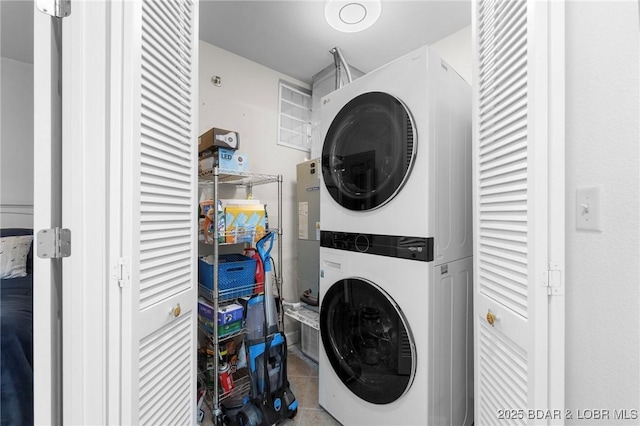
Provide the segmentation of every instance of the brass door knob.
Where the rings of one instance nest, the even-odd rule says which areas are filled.
[[[172,313],[174,317],[178,317],[180,315],[181,311],[181,309],[180,304],[178,304],[172,309]]]
[[[487,322],[492,326],[494,326],[494,324],[497,318],[496,317],[489,309],[486,315],[486,318]]]

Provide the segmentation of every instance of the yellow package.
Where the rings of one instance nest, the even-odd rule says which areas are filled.
[[[240,243],[258,241],[265,233],[265,212],[263,204],[256,204],[238,205],[228,204],[225,209],[226,239],[226,243]]]

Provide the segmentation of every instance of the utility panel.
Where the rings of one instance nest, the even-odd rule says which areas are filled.
[[[319,255],[320,233],[320,175],[321,171],[319,159],[314,159],[297,164],[297,188],[298,232],[297,252],[298,256],[297,273],[297,286],[300,300],[313,306],[317,306],[319,291]]]

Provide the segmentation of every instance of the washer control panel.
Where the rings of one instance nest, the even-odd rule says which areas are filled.
[[[433,261],[434,253],[434,242],[433,238],[416,237],[408,236],[397,236],[373,234],[355,233],[322,230],[320,243],[321,247],[392,257],[428,262]]]

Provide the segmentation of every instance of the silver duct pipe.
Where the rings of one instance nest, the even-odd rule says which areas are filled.
[[[336,48],[334,48],[329,52],[333,54],[335,71],[335,78],[334,89],[336,90],[340,88],[341,84],[341,65],[339,55]]]
[[[335,88],[338,89],[341,87],[341,70],[343,65],[347,76],[347,83],[352,83],[352,77],[349,66],[345,60],[339,47],[335,47],[328,52],[333,54],[336,73]]]

